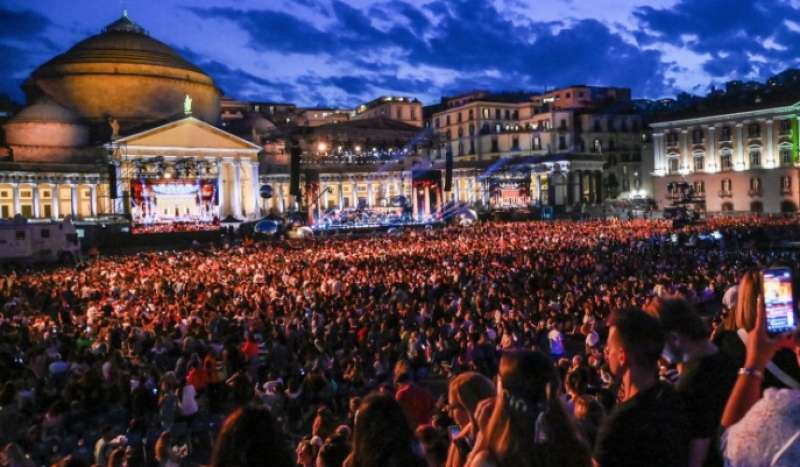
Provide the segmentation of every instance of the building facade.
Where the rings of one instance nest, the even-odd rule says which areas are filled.
[[[651,124],[653,136],[654,183],[657,203],[668,206],[672,195],[670,182],[685,181],[694,186],[694,191],[703,201],[704,209],[709,212],[744,212],[766,213],[795,212],[800,200],[798,187],[797,128],[800,103],[781,106],[773,106],[738,112],[661,121]]]
[[[383,96],[359,106],[354,110],[352,119],[356,120],[382,117],[398,121],[418,127],[423,127],[422,105],[418,99],[414,98],[399,96]]]

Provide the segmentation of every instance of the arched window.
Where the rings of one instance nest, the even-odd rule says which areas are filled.
[[[729,149],[720,154],[720,167],[722,171],[727,171],[732,170],[733,165],[732,164],[732,155]]]
[[[700,152],[694,154],[694,171],[699,172],[704,170],[704,154]]]
[[[679,171],[679,157],[675,156],[673,157],[669,157],[668,162],[668,173],[673,174],[678,173]]]
[[[756,147],[751,147],[749,153],[750,167],[754,168],[761,166],[761,152],[760,148]]]
[[[782,213],[793,213],[797,212],[797,207],[796,205],[793,201],[785,200],[781,202],[780,208]]]
[[[721,207],[721,211],[724,212],[732,212],[733,210],[733,203],[729,202],[724,202],[726,203],[722,203]]]
[[[750,211],[754,213],[762,213],[763,211],[763,203],[760,201],[753,201],[750,206]]]

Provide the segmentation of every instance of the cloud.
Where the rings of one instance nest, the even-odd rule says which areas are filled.
[[[9,95],[13,100],[22,102],[24,98],[20,85],[22,81],[39,61],[54,50],[52,42],[44,35],[51,22],[41,14],[26,10],[13,10],[0,6],[0,68],[3,72],[0,76],[0,92]]]
[[[299,86],[326,85],[351,94],[357,99],[369,99],[376,96],[369,93],[382,89],[401,90],[408,93],[432,93],[437,90],[429,87],[436,81],[423,75],[416,79],[386,78],[401,66],[443,70],[455,78],[438,88],[439,92],[464,88],[515,89],[537,89],[581,82],[593,84],[632,85],[636,94],[657,95],[665,91],[663,75],[666,66],[657,50],[641,50],[602,23],[590,19],[562,22],[522,20],[510,21],[493,3],[482,0],[435,0],[418,7],[406,2],[379,3],[366,10],[358,9],[340,0],[333,0],[328,4],[331,15],[326,25],[320,25],[283,11],[267,10],[238,10],[230,8],[191,8],[193,12],[205,18],[220,18],[234,22],[249,34],[249,44],[253,49],[284,54],[324,55],[343,67],[351,65],[352,69],[340,74],[330,69],[327,76],[302,77],[296,81]],[[631,82],[631,76],[641,77],[638,82]]]

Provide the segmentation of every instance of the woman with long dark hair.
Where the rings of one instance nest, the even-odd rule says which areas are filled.
[[[467,463],[468,467],[488,467],[492,466],[511,467],[580,467],[590,465],[589,449],[580,438],[558,395],[559,382],[558,373],[549,357],[540,352],[514,351],[503,355],[500,361],[497,389],[493,410],[486,429],[482,431]]]
[[[409,422],[400,404],[391,396],[373,393],[364,399],[356,413],[353,440],[353,450],[344,464],[347,467],[423,467],[427,465]]]
[[[276,426],[269,411],[265,408],[247,406],[238,409],[228,416],[223,425],[217,438],[212,454],[211,467],[253,467],[257,466],[272,467],[294,467],[285,435]]]

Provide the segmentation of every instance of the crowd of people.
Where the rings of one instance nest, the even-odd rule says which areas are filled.
[[[186,465],[339,467],[444,466],[613,466],[800,465],[800,396],[796,386],[800,375],[790,336],[771,337],[766,333],[757,271],[770,264],[797,264],[800,252],[778,247],[771,239],[799,238],[800,226],[795,218],[716,219],[675,232],[669,223],[655,220],[497,223],[404,232],[398,235],[236,244],[228,247],[97,257],[75,268],[7,272],[0,280],[0,442],[4,447],[0,461],[12,466],[182,466]],[[714,230],[713,241],[697,241]]]

